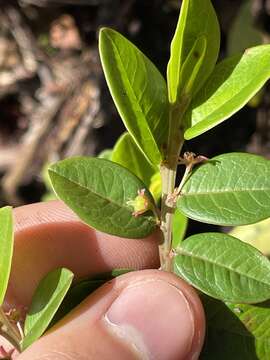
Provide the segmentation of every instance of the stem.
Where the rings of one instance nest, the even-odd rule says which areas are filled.
[[[20,345],[21,339],[19,332],[9,321],[2,308],[1,306],[0,309],[0,335],[1,335],[7,339],[20,353],[21,351]]]
[[[172,271],[172,261],[170,257],[171,246],[172,238],[172,224],[174,209],[174,207],[169,205],[167,202],[168,195],[172,194],[174,190],[175,184],[176,172],[176,168],[170,168],[163,164],[161,168],[162,184],[162,193],[161,216],[161,229],[163,233],[163,243],[160,247],[160,255],[161,269],[165,271]]]
[[[162,270],[172,272],[172,257],[170,257],[172,240],[172,226],[173,216],[175,209],[175,204],[168,201],[168,197],[173,194],[175,187],[176,173],[177,169],[178,157],[184,142],[182,131],[179,129],[183,115],[188,105],[188,101],[184,100],[176,107],[171,106],[170,111],[168,145],[168,149],[166,162],[161,165],[162,189],[161,218],[161,229],[163,233],[163,243],[159,247],[161,267]]]

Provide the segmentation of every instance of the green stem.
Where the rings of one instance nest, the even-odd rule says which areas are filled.
[[[173,216],[175,209],[175,204],[168,199],[174,193],[178,158],[184,142],[182,131],[179,129],[182,118],[189,102],[185,101],[176,107],[171,107],[170,111],[168,144],[167,157],[166,162],[163,163],[161,167],[162,187],[161,219],[161,229],[163,233],[163,242],[159,250],[160,254],[161,270],[172,272],[172,259],[171,255],[172,237],[172,226]]]
[[[173,193],[175,184],[176,173],[176,169],[170,168],[163,164],[161,168],[162,184],[162,193],[161,216],[161,229],[163,233],[163,242],[160,246],[160,253],[161,269],[165,271],[172,271],[172,261],[170,257],[171,246],[172,238],[172,224],[174,209],[174,207],[169,205],[167,200],[169,195]]]

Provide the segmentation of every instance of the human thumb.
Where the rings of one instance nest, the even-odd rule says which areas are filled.
[[[194,360],[198,358],[204,340],[204,316],[202,306],[196,292],[182,280],[172,274],[156,270],[144,270],[146,271],[133,272],[119,277],[112,281],[107,283],[92,294],[78,307],[34,344],[18,357],[18,360],[61,360],[72,359],[81,360],[104,359],[130,360],[134,359],[173,360]]]

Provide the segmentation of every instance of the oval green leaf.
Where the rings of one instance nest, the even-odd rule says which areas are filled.
[[[270,298],[270,261],[265,257],[255,248],[231,236],[220,233],[204,233],[188,237],[177,250],[177,255],[174,262],[174,269],[175,273],[206,294],[210,296],[224,301],[242,303],[256,303],[261,302]]]
[[[10,273],[12,260],[13,250],[14,235],[13,234],[13,223],[12,208],[8,206],[0,209],[0,247],[1,251],[0,262],[0,307],[2,304],[4,299],[8,284]]]
[[[158,167],[153,165],[149,163],[144,155],[140,150],[134,141],[129,133],[124,133],[119,139],[114,147],[112,155],[111,160],[121,165],[126,168],[142,180],[145,185],[151,190],[151,188],[159,190],[158,192],[155,190],[152,194],[157,201],[161,195],[160,187],[153,187],[152,184],[153,182],[157,183],[159,177],[159,182],[161,185],[161,178]],[[155,174],[157,174],[155,178],[154,177]]]
[[[206,315],[207,331],[207,337],[200,359],[207,360],[214,360],[218,359],[223,360],[237,360],[241,359],[250,360],[268,360],[270,351],[270,302],[268,301],[257,305],[241,304],[234,304],[224,303],[215,299],[203,296],[203,304]]]
[[[270,217],[270,161],[255,155],[244,153],[229,153],[215,157],[211,160],[195,169],[186,182],[177,203],[178,208],[186,215],[191,218],[202,222],[220,225],[231,226],[251,224]]]
[[[237,55],[226,59],[218,64],[207,81],[205,85],[195,97],[190,107],[186,114],[184,121],[186,130],[183,137],[188,140],[200,135],[210,129],[227,119],[239,110],[256,94],[270,77],[270,45],[263,45],[246,50],[243,55]]]
[[[218,56],[220,44],[220,31],[218,22],[215,11],[210,0],[183,0],[180,14],[177,26],[171,45],[171,56],[168,65],[167,73],[169,93],[169,99],[171,103],[175,103],[177,101],[181,77],[180,75],[184,64],[198,38],[205,37],[206,41],[206,45],[205,54],[195,81],[192,88],[199,90],[200,88],[211,73],[216,63]]]
[[[73,280],[73,274],[70,270],[63,268],[52,271],[43,278],[39,284],[34,294],[30,308],[25,320],[24,331],[25,336],[22,342],[22,350],[26,349],[29,346],[41,336],[47,328],[65,296]]]
[[[119,113],[128,131],[129,131],[136,143],[153,164],[159,164],[162,160],[161,148],[167,139],[168,127],[168,109],[167,88],[165,80],[153,64],[142,52],[123,36],[112,29],[104,28],[100,31],[99,46],[101,60],[106,79],[112,96]]]
[[[127,203],[136,198],[139,190],[146,189],[145,193],[150,202],[154,204],[154,200],[143,182],[129,171],[123,167],[115,163],[105,159],[92,158],[88,157],[75,157],[58,162],[50,167],[49,172],[53,187],[56,193],[84,222],[98,230],[114,235],[131,238],[142,238],[152,233],[156,227],[156,221],[153,213],[149,211],[141,215],[136,217],[132,215],[134,209]]]

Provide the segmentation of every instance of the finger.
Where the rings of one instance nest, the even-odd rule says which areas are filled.
[[[194,290],[175,275],[157,270],[145,270],[124,275],[106,284],[91,295],[77,308],[20,356],[18,360],[56,360],[73,359],[82,360],[103,359],[120,359],[193,360],[198,358],[204,338],[204,316],[202,306],[197,295]]]
[[[72,211],[59,201],[51,201],[51,202],[28,205],[15,209],[15,245],[9,287],[6,300],[10,303],[28,305],[32,297],[33,292],[42,277],[51,270],[60,267],[67,267],[75,273],[76,279],[94,274],[108,271],[114,268],[129,268],[134,269],[157,268],[159,264],[157,240],[158,233],[143,240],[121,238],[96,231],[81,222]]]

